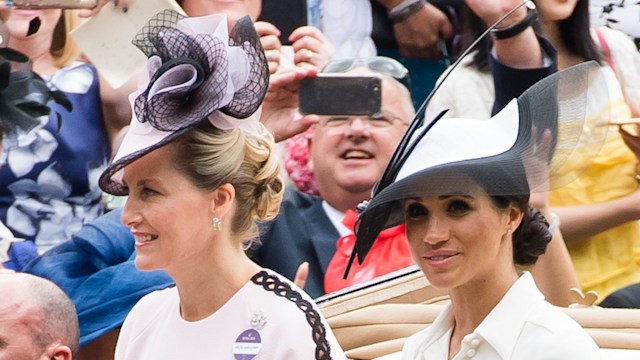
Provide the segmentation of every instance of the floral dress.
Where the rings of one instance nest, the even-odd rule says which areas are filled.
[[[85,223],[102,214],[102,194],[97,184],[97,179],[109,160],[110,152],[109,140],[104,126],[97,73],[92,65],[77,63],[58,71],[48,79],[48,85],[64,92],[74,106],[71,113],[52,101],[49,105],[53,109],[49,118],[43,118],[42,126],[12,143],[4,144],[0,173],[0,219],[17,237],[35,241],[40,253],[67,239]]]

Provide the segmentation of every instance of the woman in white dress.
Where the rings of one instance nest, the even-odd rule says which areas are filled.
[[[530,194],[548,191],[548,180],[556,175],[569,156],[573,156],[584,126],[592,132],[596,152],[606,133],[587,121],[583,111],[565,111],[569,109],[583,109],[587,93],[585,85],[601,86],[604,81],[597,64],[591,62],[555,75],[539,82],[493,117],[485,120],[448,118],[420,127],[418,120],[413,123],[374,191],[371,201],[360,206],[362,211],[356,226],[357,239],[354,253],[361,263],[381,230],[404,222],[413,258],[433,286],[448,290],[451,301],[430,327],[410,337],[403,348],[403,359],[599,359],[599,350],[595,343],[577,323],[545,300],[529,272],[517,270],[516,265],[531,266],[544,251],[552,237],[548,223],[539,211],[529,207]],[[562,89],[563,102],[558,106],[555,88]]]
[[[256,222],[270,220],[276,216],[284,190],[272,136],[259,121],[259,108],[267,88],[269,70],[259,39],[248,17],[238,20],[228,35],[226,15],[221,14],[189,18],[168,10],[155,15],[133,41],[149,58],[139,90],[130,96],[134,115],[131,125],[113,162],[100,178],[100,186],[108,193],[128,196],[121,218],[135,237],[136,265],[141,270],[164,270],[175,280],[176,286],[146,295],[130,312],[121,330],[116,348],[115,359],[346,359],[331,330],[308,295],[283,277],[252,262],[243,251],[258,236]]]

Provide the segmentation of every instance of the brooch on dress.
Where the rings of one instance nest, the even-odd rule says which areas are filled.
[[[251,328],[243,331],[236,339],[234,343],[233,350],[234,360],[252,360],[258,353],[261,347],[261,336],[259,331],[263,329],[267,322],[267,318],[260,309],[252,315],[250,322]]]

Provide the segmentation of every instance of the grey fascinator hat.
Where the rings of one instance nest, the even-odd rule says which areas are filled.
[[[221,130],[241,129],[250,132],[257,132],[259,117],[258,110],[267,91],[269,75],[268,64],[258,36],[248,16],[237,21],[231,31],[227,31],[227,17],[223,13],[200,17],[186,17],[172,10],[166,10],[155,15],[135,37],[133,43],[149,58],[138,85],[138,90],[130,95],[133,117],[128,131],[112,163],[100,177],[99,185],[105,192],[115,195],[126,195],[128,191],[122,182],[122,169],[144,155],[169,143],[204,121],[208,121]]]
[[[356,242],[350,261],[350,265],[356,256],[362,262],[381,231],[404,222],[403,199],[441,195],[460,188],[469,178],[484,185],[488,195],[516,195],[547,191],[564,185],[576,179],[581,172],[572,168],[575,157],[596,156],[607,135],[608,109],[607,83],[599,65],[594,62],[587,62],[556,73],[535,84],[497,114],[489,119],[441,118],[445,111],[436,119],[426,124],[418,118],[414,119],[373,192],[371,200],[359,206],[360,214],[356,224]]]

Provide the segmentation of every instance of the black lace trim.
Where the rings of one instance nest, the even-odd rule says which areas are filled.
[[[315,355],[317,360],[331,360],[330,350],[330,345],[326,339],[326,329],[321,320],[320,314],[316,311],[311,303],[303,298],[300,293],[293,289],[288,283],[281,281],[278,277],[271,275],[265,271],[260,271],[251,278],[251,281],[258,285],[262,286],[265,290],[270,291],[295,303],[305,314],[307,321],[312,329],[312,338],[316,345]]]

